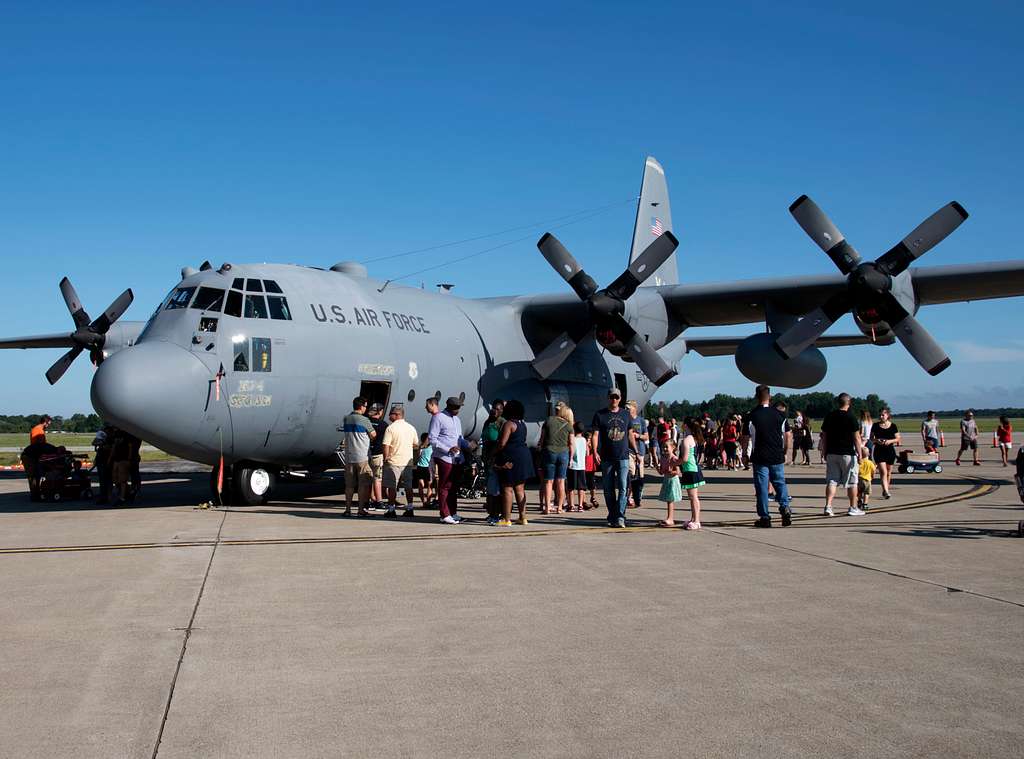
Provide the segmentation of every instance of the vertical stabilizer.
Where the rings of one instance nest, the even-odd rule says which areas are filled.
[[[664,170],[655,158],[648,156],[646,159],[629,261],[633,262],[653,240],[665,231],[673,231],[668,191]],[[675,253],[673,253],[657,271],[644,284],[649,285],[663,285],[678,284],[678,273]]]

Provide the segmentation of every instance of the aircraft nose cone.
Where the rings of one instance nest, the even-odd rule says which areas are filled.
[[[195,440],[197,431],[205,416],[212,372],[199,358],[184,348],[165,342],[145,342],[116,353],[102,363],[93,378],[90,392],[93,406],[103,419],[163,449],[180,455]]]

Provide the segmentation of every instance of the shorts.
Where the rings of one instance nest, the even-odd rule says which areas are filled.
[[[723,444],[728,459],[735,459],[737,456],[737,443],[734,441],[724,441]]]
[[[585,477],[586,489],[593,492],[596,488],[596,479],[594,471],[585,471]]]
[[[973,440],[966,438],[962,438],[960,447],[962,451],[968,449],[973,451],[977,450],[977,440]]]
[[[545,480],[565,480],[567,472],[569,460],[569,451],[553,452],[544,448],[541,455],[541,466]]]
[[[1004,449],[1009,450],[1012,446],[1012,442],[1011,442],[1002,441],[998,443],[998,447]]]
[[[404,488],[407,492],[411,492],[412,486],[412,476],[413,468],[411,464],[400,465],[386,464],[383,470],[383,487],[390,489],[395,489]]]
[[[422,481],[427,483],[431,483],[431,472],[429,467],[423,466],[415,466],[415,479],[418,481]]]
[[[629,456],[630,466],[630,478],[636,480],[643,480],[645,476],[644,457],[638,454],[630,452]]]
[[[826,481],[847,488],[857,486],[857,469],[858,463],[856,455],[826,454]]]
[[[370,455],[369,464],[373,480],[379,480],[382,478],[383,462],[383,454]]]
[[[116,461],[112,467],[112,481],[115,483],[128,481],[131,473],[131,466],[129,461]]]
[[[583,490],[587,489],[587,480],[586,476],[588,473],[583,470],[569,469],[567,473],[567,489],[572,491],[579,490]]]
[[[372,482],[372,476],[369,462],[364,461],[356,463],[347,463],[345,471],[345,484],[346,500],[350,500],[352,495],[358,492],[361,500],[369,493],[369,489]]]
[[[872,491],[872,486],[871,481],[862,478],[858,478],[858,491],[860,495],[865,496],[870,496]]]

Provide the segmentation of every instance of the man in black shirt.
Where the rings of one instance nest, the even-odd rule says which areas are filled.
[[[750,460],[752,466],[758,518],[754,527],[768,528],[772,526],[769,504],[768,486],[771,481],[779,507],[783,526],[789,526],[791,522],[790,498],[785,479],[784,464],[787,452],[792,442],[792,436],[785,413],[770,406],[770,388],[761,384],[755,391],[758,404],[746,417],[744,426],[752,441]]]
[[[833,517],[832,502],[838,486],[841,485],[846,488],[849,500],[848,516],[860,516],[865,513],[857,506],[858,455],[863,447],[859,424],[850,411],[851,395],[842,392],[837,398],[838,408],[831,411],[824,418],[821,429],[821,445],[826,457],[826,499],[824,515]]]
[[[596,413],[592,421],[592,435],[596,452],[595,463],[601,468],[605,499],[608,512],[608,523],[610,527],[624,528],[630,470],[629,451],[635,447],[635,434],[629,413],[620,406],[621,394],[617,388],[612,388],[608,393],[609,406]]]

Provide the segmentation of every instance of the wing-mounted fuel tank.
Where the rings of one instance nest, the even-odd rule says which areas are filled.
[[[786,359],[775,349],[774,344],[777,334],[767,332],[752,335],[741,342],[735,353],[735,362],[737,367],[744,376],[756,383],[802,389],[816,385],[823,379],[827,371],[827,362],[821,351],[815,347],[809,347],[794,357]]]

